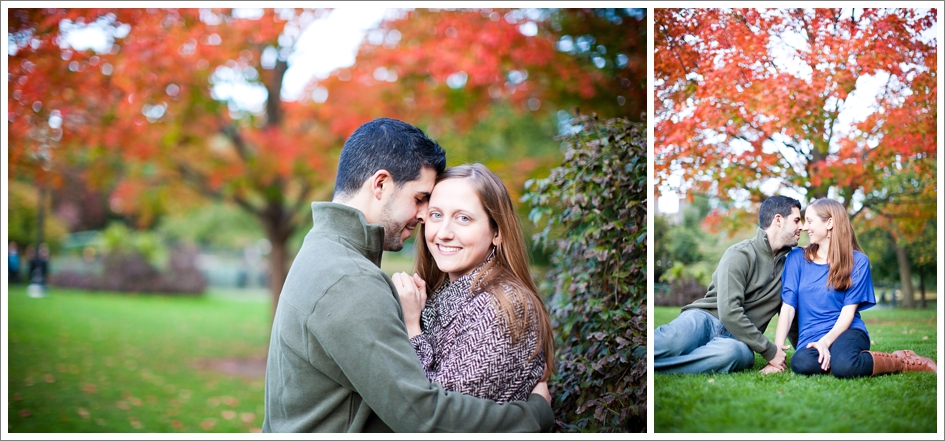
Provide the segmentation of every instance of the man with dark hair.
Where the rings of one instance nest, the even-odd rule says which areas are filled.
[[[748,369],[754,365],[754,353],[760,353],[771,366],[783,369],[785,365],[785,352],[762,334],[781,304],[781,275],[785,256],[798,242],[801,226],[800,201],[784,196],[773,196],[763,202],[759,211],[759,228],[755,237],[734,244],[725,251],[712,278],[705,297],[683,307],[679,316],[669,323],[657,328],[654,333],[654,371],[665,373],[726,373]],[[796,322],[790,334],[792,342],[796,341]]]
[[[342,147],[333,201],[312,203],[314,223],[288,273],[275,313],[267,362],[263,432],[371,432],[384,431],[413,432],[500,432],[548,430],[554,421],[546,382],[540,383],[528,400],[501,404],[447,391],[428,380],[409,340],[398,294],[390,277],[380,269],[382,251],[399,251],[419,221],[438,174],[445,170],[445,151],[417,128],[397,120],[382,118],[366,123],[355,131]]]

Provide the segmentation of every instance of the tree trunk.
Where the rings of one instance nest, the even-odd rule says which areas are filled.
[[[914,292],[912,282],[911,266],[905,249],[897,244],[896,239],[893,235],[889,235],[889,241],[891,246],[895,252],[897,259],[899,269],[902,297],[902,308],[914,309],[915,305]]]
[[[288,270],[287,261],[287,239],[280,240],[270,235],[271,249],[269,256],[270,269],[269,276],[269,286],[272,298],[272,314],[274,318],[275,312]]]
[[[297,226],[292,222],[292,216],[283,205],[283,198],[279,197],[268,202],[266,209],[259,213],[260,220],[264,227],[271,245],[271,250],[269,256],[269,285],[272,297],[272,315],[274,316],[280,295],[289,269],[288,240]]]
[[[919,275],[920,295],[920,309],[927,309],[926,297],[926,293],[925,276],[924,272],[920,271]]]

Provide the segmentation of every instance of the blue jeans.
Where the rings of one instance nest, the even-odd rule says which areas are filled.
[[[805,375],[813,375],[831,373],[838,378],[852,378],[872,375],[873,367],[873,356],[868,352],[870,348],[870,343],[868,335],[860,329],[850,328],[840,334],[830,347],[830,367],[828,371],[821,370],[821,365],[818,361],[819,353],[815,348],[798,348],[790,361],[791,368],[795,373]]]
[[[654,371],[662,373],[724,373],[740,371],[750,368],[754,365],[754,352],[743,342],[735,338],[725,329],[720,320],[708,312],[700,309],[690,309],[683,312],[671,322],[661,326],[654,331]]]

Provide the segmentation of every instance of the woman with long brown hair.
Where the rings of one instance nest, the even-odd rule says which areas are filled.
[[[845,208],[839,202],[829,199],[818,199],[811,203],[805,211],[805,224],[802,230],[808,233],[811,242],[807,247],[794,249],[787,256],[782,276],[782,304],[774,343],[784,350],[786,337],[796,312],[799,332],[795,353],[791,359],[791,368],[795,373],[807,375],[830,373],[839,378],[870,376],[907,371],[937,371],[936,361],[909,350],[901,350],[890,353],[870,351],[870,337],[859,312],[875,305],[869,260],[860,248]],[[761,372],[768,373],[779,370],[768,365]]]
[[[526,399],[537,383],[546,379],[553,370],[554,345],[550,320],[529,270],[527,252],[519,220],[507,190],[499,177],[479,163],[449,168],[438,178],[430,197],[416,248],[415,274],[397,273],[392,278],[400,294],[408,333],[429,379],[449,390],[502,402]]]

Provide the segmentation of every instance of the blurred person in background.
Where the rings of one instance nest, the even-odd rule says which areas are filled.
[[[8,255],[8,283],[13,284],[19,283],[20,265],[20,257],[18,251],[18,246],[16,242],[9,242]]]

